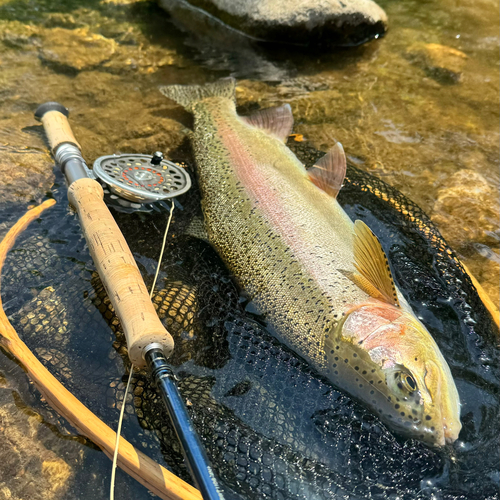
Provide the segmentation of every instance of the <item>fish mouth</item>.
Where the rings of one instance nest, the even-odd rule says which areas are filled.
[[[451,444],[455,442],[458,438],[462,426],[459,420],[458,422],[454,419],[449,424],[443,421],[443,438],[444,444]]]
[[[448,366],[443,358],[443,365],[448,373],[448,377],[443,378],[437,388],[437,392],[441,392],[443,395],[438,404],[439,414],[439,421],[442,427],[442,431],[441,436],[442,446],[451,444],[457,440],[462,427],[460,419],[460,403],[459,396]],[[426,369],[437,371],[436,365],[432,362],[426,362]]]
[[[441,404],[439,408],[439,413],[436,417],[436,428],[432,427],[424,429],[426,431],[427,437],[425,440],[429,445],[437,447],[442,447],[453,444],[458,438],[462,426],[460,420],[453,414],[450,415],[450,412]]]

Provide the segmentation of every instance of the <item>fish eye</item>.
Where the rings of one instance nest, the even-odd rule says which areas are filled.
[[[397,378],[397,384],[400,389],[405,390],[410,393],[417,391],[417,386],[416,382],[412,376],[407,373],[401,372],[397,372],[394,377]]]

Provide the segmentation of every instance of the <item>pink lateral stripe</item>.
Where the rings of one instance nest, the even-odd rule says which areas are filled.
[[[282,238],[302,264],[306,273],[313,277],[322,290],[328,294],[329,290],[324,287],[324,276],[322,271],[316,264],[316,259],[312,258],[312,252],[308,245],[303,243],[293,219],[281,202],[279,194],[270,188],[269,182],[264,174],[236,131],[225,123],[218,122],[218,127],[222,141],[229,153],[237,179],[241,182],[247,194],[251,200],[258,200],[257,206],[264,214],[271,226]]]

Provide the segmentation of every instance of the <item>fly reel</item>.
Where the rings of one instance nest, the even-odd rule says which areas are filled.
[[[105,200],[108,205],[119,211],[128,213],[133,212],[146,212],[159,211],[170,208],[164,201],[176,197],[188,191],[191,186],[191,179],[186,169],[170,161],[164,159],[162,152],[157,152],[152,155],[134,154],[109,155],[100,157],[94,162],[93,173],[104,185]]]

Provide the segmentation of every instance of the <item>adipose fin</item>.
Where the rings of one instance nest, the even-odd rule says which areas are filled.
[[[328,153],[319,160],[312,168],[308,170],[308,174],[311,181],[318,187],[334,198],[336,198],[343,184],[346,172],[346,157],[341,143],[336,143],[328,152]]]

